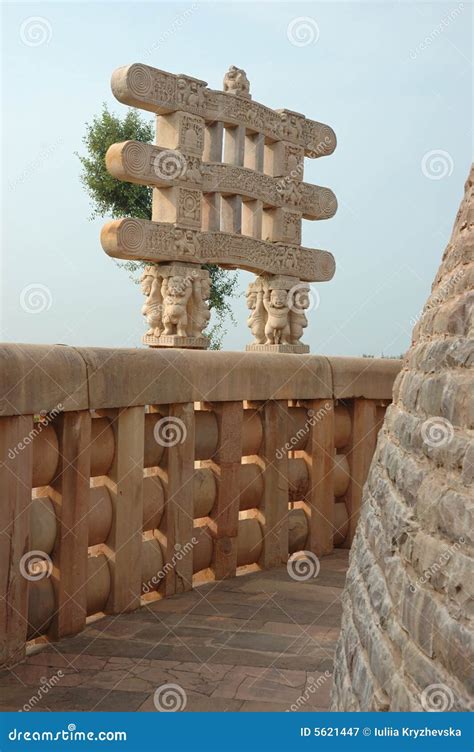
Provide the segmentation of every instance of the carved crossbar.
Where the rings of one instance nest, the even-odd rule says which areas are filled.
[[[331,154],[336,147],[336,137],[334,131],[327,125],[307,118],[303,115],[283,109],[275,111],[257,102],[235,97],[225,92],[209,89],[206,82],[186,75],[176,75],[142,64],[131,64],[117,69],[113,74],[111,83],[114,96],[124,104],[161,115],[172,113],[178,110],[198,116],[207,122],[221,121],[226,125],[243,125],[256,133],[261,132],[270,140],[276,141],[285,140],[293,144],[303,147],[306,156],[314,158]]]
[[[337,141],[331,128],[290,110],[273,110],[252,100],[246,73],[232,65],[224,79],[224,91],[210,90],[204,81],[184,75],[174,75],[139,63],[116,70],[112,77],[112,90],[119,102],[157,113],[156,146],[132,141],[111,145],[106,156],[107,170],[118,179],[149,186],[153,189],[151,221],[130,218],[107,223],[101,234],[102,248],[112,257],[150,262],[141,279],[146,302],[142,311],[150,325],[143,342],[152,346],[207,347],[208,341],[202,333],[210,318],[206,302],[210,293],[210,278],[198,268],[204,264],[246,269],[258,275],[247,292],[248,322],[255,339],[250,349],[286,352],[308,352],[308,348],[300,342],[310,301],[308,283],[326,281],[333,277],[336,263],[329,251],[301,248],[301,219],[320,220],[332,218],[337,209],[337,199],[330,189],[303,182],[304,156],[315,158],[333,153]]]
[[[163,176],[157,168],[161,158],[166,159],[169,150],[135,141],[127,141],[122,143],[114,144],[108,151],[106,161],[108,171],[118,179],[139,184],[164,188],[174,186],[192,187],[205,193],[213,193],[218,192],[222,195],[240,195],[244,198],[263,201],[263,208],[277,208],[287,206],[297,207],[304,219],[315,220],[328,219],[337,212],[337,199],[330,189],[306,183],[277,178],[243,167],[211,162],[200,162],[196,170],[192,161],[183,159],[182,171],[168,178]]]
[[[240,235],[217,232],[202,232],[190,229],[184,230],[177,228],[172,224],[133,219],[121,219],[109,223],[102,229],[101,240],[102,246],[108,255],[121,259],[144,260],[152,263],[175,260],[188,263],[209,263],[237,267],[260,273],[293,275],[299,279],[311,281],[326,281],[331,279],[334,273],[335,263],[332,254],[323,250],[317,255],[310,249],[300,247],[296,253],[294,246],[287,244],[275,244],[268,253],[268,243]]]

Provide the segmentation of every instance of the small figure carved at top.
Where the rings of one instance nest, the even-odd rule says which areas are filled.
[[[250,85],[244,70],[232,65],[225,75],[223,84],[224,92],[233,94],[250,99]]]

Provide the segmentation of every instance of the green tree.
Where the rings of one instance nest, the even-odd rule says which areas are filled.
[[[154,124],[150,121],[145,121],[137,110],[129,109],[122,119],[108,110],[104,103],[101,113],[93,118],[92,123],[86,123],[86,132],[82,139],[86,151],[85,155],[78,155],[82,166],[81,180],[92,202],[92,218],[109,216],[113,218],[132,217],[151,219],[152,211],[152,191],[148,187],[118,180],[108,173],[105,163],[105,156],[108,149],[113,143],[131,140],[152,143],[154,138]],[[204,265],[211,275],[211,287],[210,308],[215,312],[217,320],[207,333],[211,340],[211,349],[219,349],[226,330],[225,325],[228,319],[235,323],[229,298],[236,295],[237,273],[226,271],[214,265]],[[137,273],[144,264],[129,261],[120,265],[131,273],[137,282]]]

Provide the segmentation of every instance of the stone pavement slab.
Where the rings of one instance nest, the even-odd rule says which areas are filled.
[[[11,670],[0,671],[0,710],[71,711],[158,711],[164,695],[178,708],[188,712],[275,711],[273,712],[327,710],[332,682],[333,661],[341,615],[341,596],[347,562],[347,552],[339,550],[321,560],[321,570],[317,578],[302,582],[293,580],[285,568],[262,571],[219,582],[206,583],[193,591],[147,605],[134,613],[107,617],[92,623],[79,635],[46,645]]]

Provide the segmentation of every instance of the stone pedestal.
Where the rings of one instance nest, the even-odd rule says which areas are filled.
[[[310,348],[299,341],[307,324],[305,312],[309,305],[309,285],[294,277],[279,275],[262,275],[250,284],[246,295],[247,299],[247,305],[250,311],[247,323],[254,337],[254,342],[246,346],[246,350],[289,353],[308,353]]]
[[[150,326],[143,338],[143,344],[154,347],[170,347],[204,349],[209,346],[209,339],[202,334],[209,321],[210,313],[207,301],[210,294],[210,277],[209,272],[196,266],[178,263],[146,266],[141,279],[142,290],[146,298],[142,311]]]

